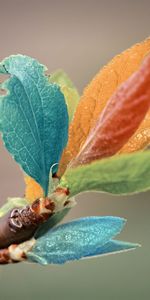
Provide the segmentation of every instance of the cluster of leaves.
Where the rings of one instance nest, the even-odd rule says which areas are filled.
[[[8,94],[0,96],[0,128],[5,146],[24,171],[27,185],[25,198],[10,199],[0,211],[0,217],[14,206],[21,206],[41,196],[47,195],[49,186],[49,172],[58,173],[61,177],[59,185],[63,187],[68,187],[72,197],[82,192],[92,190],[107,192],[115,194],[128,194],[144,191],[150,189],[150,170],[149,165],[150,151],[144,151],[149,142],[150,136],[149,131],[150,115],[149,111],[150,101],[150,55],[143,61],[150,51],[150,40],[148,39],[140,44],[134,46],[113,59],[109,64],[100,71],[85,90],[80,100],[78,92],[66,74],[62,71],[58,71],[50,76],[45,76],[45,67],[32,58],[21,55],[13,55],[3,60],[0,64],[0,73],[11,75],[8,80],[1,84],[0,88],[5,89]],[[124,225],[125,221],[118,217],[91,217],[74,221],[60,226],[54,227],[64,216],[69,210],[65,210],[55,214],[49,221],[38,230],[35,237],[37,241],[31,252],[27,254],[29,259],[43,264],[52,263],[63,263],[70,260],[137,248],[137,244],[127,243],[113,240],[114,236],[120,232]]]

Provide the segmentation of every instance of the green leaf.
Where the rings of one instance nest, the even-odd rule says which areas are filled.
[[[61,180],[60,185],[63,186],[68,186],[70,190],[70,196],[78,194],[85,191],[100,191],[115,194],[128,194],[140,192],[145,191],[150,189],[150,151],[145,151],[131,154],[114,156],[114,157],[106,159],[96,161],[90,164],[82,166],[72,169],[67,169],[67,170]]]
[[[59,69],[57,70],[53,73],[49,75],[49,78],[50,82],[55,83],[56,83],[60,86],[66,86],[73,89],[75,88],[73,83],[69,77],[63,70]]]
[[[0,73],[12,75],[11,77],[1,85],[1,88],[6,89],[7,95],[0,96],[0,127],[5,145],[14,158],[21,166],[25,172],[39,183],[47,194],[49,170],[52,165],[59,162],[63,150],[68,140],[68,115],[66,103],[58,85],[50,83],[44,73],[47,68],[36,61],[36,60],[26,56],[20,55],[13,55],[3,60],[0,64]],[[57,171],[58,165],[54,165],[53,172]]]
[[[0,217],[4,216],[8,212],[14,208],[17,207],[21,207],[25,206],[29,204],[27,200],[24,198],[14,197],[16,198],[8,198],[6,203],[0,208]]]
[[[53,83],[57,83],[61,88],[61,90],[64,95],[68,109],[69,117],[69,121],[70,123],[73,117],[77,106],[79,101],[80,97],[77,90],[68,76],[63,70],[57,70],[57,71],[50,75],[49,77],[49,81]]]

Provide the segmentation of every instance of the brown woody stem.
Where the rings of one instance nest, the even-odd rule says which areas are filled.
[[[69,193],[68,188],[63,188],[58,186],[54,192],[50,197],[41,198],[36,200],[30,205],[26,206],[22,208],[15,208],[6,215],[0,219],[0,264],[16,263],[21,261],[26,260],[26,254],[30,248],[31,249],[35,242],[34,235],[35,232],[39,226],[41,224],[47,221],[49,217],[58,211],[66,207],[70,207],[74,206],[75,202],[74,200],[68,199]]]
[[[4,217],[0,218],[0,248],[5,250],[6,251],[1,252],[0,257],[6,256],[7,250],[3,248],[8,248],[11,244],[18,244],[30,239],[34,234],[39,225],[43,223],[53,214],[55,206],[53,201],[49,198],[41,198],[34,201],[33,204],[22,208],[16,208],[11,211],[6,215]],[[1,264],[1,259],[0,262]]]
[[[9,250],[8,248],[4,248],[6,249],[1,249],[0,252],[0,264],[5,264],[12,263],[13,262],[10,257]]]

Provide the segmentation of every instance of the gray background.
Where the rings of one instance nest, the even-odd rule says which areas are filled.
[[[102,65],[108,61],[116,54],[135,43],[144,39],[150,34],[150,1],[146,0],[138,1],[107,0],[103,1],[68,1],[10,0],[0,0],[0,60],[11,54],[21,53],[35,57],[48,66],[50,72],[62,67],[72,78],[80,92]],[[127,299],[132,300],[149,300],[150,288],[150,206],[148,193],[127,197],[113,197],[109,195],[94,193],[78,196],[78,204],[68,216],[68,219],[89,215],[115,215],[122,216],[128,219],[127,228],[120,234],[120,239],[142,243],[142,248],[132,252],[67,264],[63,266],[53,266],[43,267],[36,265],[21,264],[6,266],[0,266],[0,299],[4,300],[11,299],[51,299],[55,300],[60,299],[67,300],[84,299],[123,300]],[[22,174],[19,168],[0,144],[0,178],[1,204],[5,201],[7,196],[19,196],[24,194],[24,186]]]

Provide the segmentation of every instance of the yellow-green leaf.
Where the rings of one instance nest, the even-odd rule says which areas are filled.
[[[49,76],[49,81],[52,83],[56,83],[60,86],[61,90],[61,91],[64,95],[68,109],[69,119],[70,123],[73,118],[76,108],[80,98],[79,94],[77,90],[72,82],[66,73],[62,70],[58,70]]]
[[[85,191],[99,191],[106,192],[114,194],[128,194],[140,192],[145,191],[150,189],[150,151],[143,152],[139,152],[132,154],[121,155],[106,159],[98,160],[90,164],[67,170],[61,180],[60,184],[63,186],[68,186],[70,191],[70,196],[78,194]]]
[[[16,207],[20,207],[28,205],[28,203],[26,199],[24,198],[15,197],[13,198],[8,198],[6,203],[0,208],[0,217],[4,216],[5,214],[11,210]]]

